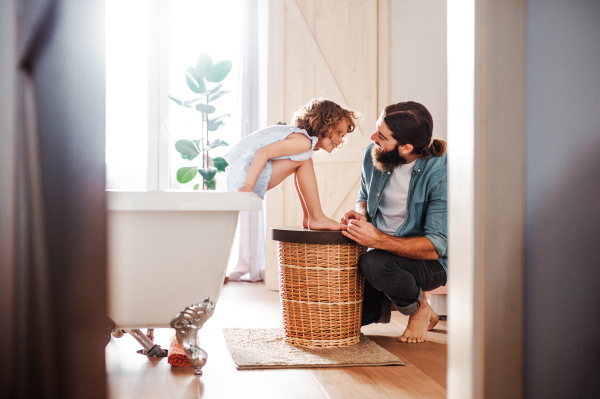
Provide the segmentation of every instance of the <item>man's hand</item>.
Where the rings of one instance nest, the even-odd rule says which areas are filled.
[[[351,219],[348,224],[347,230],[342,232],[342,234],[363,246],[374,248],[380,247],[381,238],[386,235],[382,233],[370,223],[366,221],[366,216],[359,214],[365,220],[355,219]]]
[[[341,223],[345,224],[349,224],[351,220],[354,220],[367,221],[367,218],[363,214],[353,210],[346,212],[341,218]]]

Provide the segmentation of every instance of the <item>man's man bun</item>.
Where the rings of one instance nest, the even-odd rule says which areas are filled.
[[[433,119],[426,107],[419,103],[411,101],[388,105],[382,113],[382,119],[391,131],[394,139],[401,145],[411,144],[413,147],[413,153],[421,157],[425,157],[431,154],[435,156],[440,156],[445,153],[447,145],[445,141],[436,139],[432,141]]]

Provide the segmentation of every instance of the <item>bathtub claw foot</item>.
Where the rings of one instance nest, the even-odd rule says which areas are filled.
[[[206,364],[207,358],[207,353],[198,346],[197,337],[198,331],[203,325],[213,314],[215,305],[207,296],[202,302],[189,306],[182,310],[171,322],[171,327],[175,329],[178,342],[184,351],[190,362],[190,366],[195,368],[195,375],[202,375],[202,367]]]

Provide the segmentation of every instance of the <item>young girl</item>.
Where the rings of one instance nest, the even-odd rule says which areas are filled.
[[[228,152],[224,157],[228,164],[227,186],[229,191],[254,192],[263,199],[266,191],[276,186],[293,173],[296,188],[303,210],[303,226],[311,229],[330,230],[344,230],[346,226],[325,216],[321,207],[312,159],[313,150],[324,150],[329,153],[343,143],[345,135],[355,129],[355,112],[344,108],[332,101],[321,99],[314,99],[294,114],[293,125],[275,125],[255,132],[245,137]]]

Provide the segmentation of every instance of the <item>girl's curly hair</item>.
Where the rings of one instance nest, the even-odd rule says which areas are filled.
[[[294,113],[292,124],[306,130],[309,135],[321,138],[327,137],[330,129],[334,127],[345,118],[347,120],[348,126],[346,133],[350,133],[354,131],[356,126],[354,120],[359,117],[358,112],[349,110],[330,100],[321,98],[311,100],[302,108]]]

